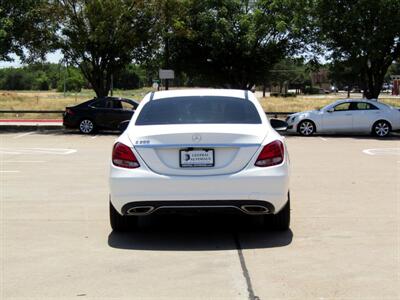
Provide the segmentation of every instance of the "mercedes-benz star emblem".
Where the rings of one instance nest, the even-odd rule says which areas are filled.
[[[192,141],[195,142],[200,142],[201,140],[201,135],[199,134],[194,134],[192,137]]]

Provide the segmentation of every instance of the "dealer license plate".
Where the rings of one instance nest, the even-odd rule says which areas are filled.
[[[199,167],[213,167],[214,165],[214,149],[182,149],[184,150],[180,150],[180,167],[184,168]]]

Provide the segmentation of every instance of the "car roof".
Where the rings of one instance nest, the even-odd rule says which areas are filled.
[[[375,99],[370,99],[363,98],[359,99],[347,99],[348,101],[353,102],[377,102],[377,100]]]
[[[239,98],[246,99],[246,91],[242,90],[234,89],[213,89],[207,88],[201,89],[181,89],[164,91],[160,91],[154,92],[152,99],[155,100],[159,99],[175,97],[198,96],[221,96]]]
[[[107,100],[124,101],[129,101],[134,102],[138,104],[139,102],[133,99],[121,97],[117,97],[108,96],[99,98],[96,97],[88,101],[96,101]]]
[[[348,102],[364,102],[373,103],[377,103],[377,100],[375,99],[367,99],[364,98],[360,99],[341,99],[337,100],[331,104],[338,104]]]

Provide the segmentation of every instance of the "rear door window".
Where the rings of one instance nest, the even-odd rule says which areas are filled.
[[[136,108],[134,104],[131,102],[122,100],[120,101],[123,109],[126,110],[135,110]]]
[[[359,110],[374,110],[378,109],[377,107],[369,103],[365,102],[357,102],[356,105],[356,109]]]
[[[109,100],[111,107],[109,108],[117,109],[121,109],[123,108],[120,100]]]
[[[230,97],[212,96],[192,96],[188,97],[184,97],[168,98],[149,101],[142,109],[136,121],[136,125],[150,125],[173,124],[261,124],[261,119],[257,110],[252,102],[244,99]]]

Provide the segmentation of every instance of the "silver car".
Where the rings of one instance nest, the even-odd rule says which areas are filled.
[[[344,100],[339,100],[319,110],[300,112],[288,116],[286,120],[288,124],[288,132],[298,133],[304,136],[309,136],[315,133],[360,133],[373,134],[380,137],[385,137],[392,131],[400,129],[400,110],[389,105],[374,100],[358,99],[348,99]]]

